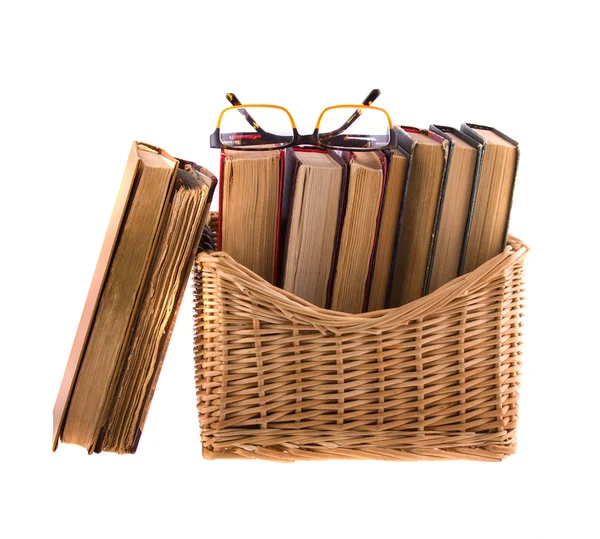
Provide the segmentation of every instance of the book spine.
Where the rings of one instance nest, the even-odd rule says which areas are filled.
[[[508,217],[506,221],[503,236],[505,245],[508,239],[508,231],[513,202],[514,193],[520,156],[520,148],[518,142],[497,129],[489,126],[471,123],[464,123],[460,126],[462,132],[478,142],[482,145],[481,162],[484,156],[486,143],[482,136],[474,130],[476,129],[487,130],[492,132],[506,140],[515,146],[517,152],[509,202],[508,213]],[[461,261],[460,274],[462,274],[464,267],[464,262],[461,256]],[[477,175],[476,180],[479,180],[479,164],[477,167]],[[474,185],[474,198],[476,195],[475,190],[476,188]],[[475,198],[471,202],[475,205]]]
[[[432,132],[429,135],[438,140],[442,141],[442,147],[444,151],[444,166],[440,186],[440,190],[436,209],[432,234],[427,262],[422,294],[425,297],[429,292],[432,271],[441,219],[442,209],[445,197],[448,176],[454,145],[453,141]]]
[[[385,300],[386,309],[390,307],[390,300],[392,292],[392,283],[394,276],[394,271],[396,266],[398,255],[398,248],[402,223],[406,202],[406,198],[410,176],[412,161],[412,153],[399,146],[398,145],[397,150],[403,153],[407,159],[406,173],[404,180],[404,185],[402,193],[402,197],[398,221],[396,229],[390,269]]]
[[[278,287],[278,282],[280,251],[281,234],[282,206],[284,183],[285,157],[286,155],[285,149],[281,149],[279,152],[280,159],[279,168],[279,190],[278,197],[277,220],[276,230],[275,247],[273,270],[273,284]]]

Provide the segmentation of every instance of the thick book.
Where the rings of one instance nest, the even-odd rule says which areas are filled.
[[[280,287],[323,309],[327,306],[333,280],[333,272],[335,265],[346,182],[346,164],[335,152],[314,149],[298,148],[289,148],[286,153],[286,162],[284,180],[281,223],[280,274],[278,281]]]
[[[471,137],[452,127],[437,125],[431,125],[430,130],[445,138],[449,144],[447,164],[446,184],[442,202],[437,235],[432,263],[429,292],[433,291],[460,275],[461,265],[470,231],[470,226],[475,195],[477,188],[482,150],[482,145]]]
[[[338,252],[329,309],[350,313],[364,312],[368,307],[368,295],[375,255],[375,249],[382,209],[387,167],[386,155],[381,152],[356,152],[344,151],[342,157],[348,165],[348,177],[345,206],[340,235]]]
[[[470,272],[488,260],[501,253],[506,245],[511,208],[519,157],[519,146],[517,142],[494,128],[470,123],[466,123],[461,126],[461,130],[482,145],[482,153],[478,184],[475,195],[469,235],[467,239],[461,270],[465,273]]]
[[[407,185],[410,156],[407,152],[400,148],[396,148],[386,152],[388,164],[382,210],[369,294],[368,311],[375,311],[386,308],[390,280],[394,259],[395,250]]]
[[[228,253],[234,259],[272,284],[277,284],[277,270],[279,254],[283,176],[285,164],[285,152],[281,150],[233,150],[223,149],[221,155],[219,205],[219,229],[218,248]]]
[[[207,217],[216,179],[209,171],[190,162],[173,158],[165,151],[149,144],[134,142],[130,154],[54,409],[53,450],[57,448],[59,440],[79,445],[91,452],[109,451],[119,453],[132,453],[136,451],[193,262]]]
[[[388,303],[389,308],[400,306],[426,295],[428,291],[441,205],[445,186],[447,157],[449,144],[447,140],[439,135],[430,131],[406,126],[394,126],[398,139],[398,145],[411,155],[411,160],[406,195],[393,264]]]

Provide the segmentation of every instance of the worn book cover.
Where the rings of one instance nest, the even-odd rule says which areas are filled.
[[[461,274],[462,265],[470,232],[474,205],[478,184],[481,164],[482,144],[459,130],[452,127],[440,125],[431,125],[430,130],[445,138],[449,144],[447,164],[447,174],[445,190],[440,214],[438,234],[435,244],[435,250],[429,291],[432,291]]]
[[[461,272],[469,272],[501,252],[507,243],[509,222],[520,152],[519,145],[515,140],[492,127],[469,123],[463,123],[460,130],[483,146],[477,187],[474,197],[470,231],[461,267]]]
[[[408,183],[408,176],[410,168],[410,154],[403,149],[398,147],[383,152],[386,157],[387,166],[382,208],[378,234],[376,239],[375,256],[373,265],[368,304],[368,312],[387,308],[391,277],[396,253],[396,249]]]
[[[395,307],[406,304],[428,293],[435,243],[439,226],[439,217],[445,190],[448,150],[448,141],[439,135],[428,130],[405,126],[394,126],[398,139],[398,146],[405,150],[411,157],[407,189],[398,235],[388,299],[388,307]]]
[[[57,448],[59,440],[84,446],[89,452],[106,450],[122,453],[135,453],[156,384],[207,215],[216,180],[209,171],[190,162],[176,159],[155,145],[133,142],[126,167],[54,409],[53,450]],[[112,435],[113,441],[107,447],[107,435]]]

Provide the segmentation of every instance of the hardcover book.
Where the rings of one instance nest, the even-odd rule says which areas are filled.
[[[327,306],[330,294],[336,259],[346,184],[346,164],[335,152],[322,150],[299,148],[288,148],[286,156],[286,166],[284,182],[281,224],[282,228],[281,265],[279,284],[280,287],[322,308]]]
[[[218,249],[226,252],[237,261],[272,284],[277,284],[276,269],[278,265],[281,217],[281,208],[285,154],[284,150],[235,150],[223,149],[221,155],[221,160],[219,204],[219,234]]]
[[[343,157],[348,165],[348,181],[345,207],[340,236],[338,253],[331,297],[330,308],[334,310],[351,313],[364,312],[368,306],[368,296],[381,214],[387,167],[386,156],[381,152],[357,152],[343,151]]]
[[[482,145],[482,155],[478,186],[475,194],[470,233],[466,244],[462,270],[466,274],[503,251],[507,241],[510,213],[519,157],[519,147],[517,142],[494,128],[474,124],[466,123],[461,126],[461,130]]]
[[[467,135],[452,127],[431,125],[430,130],[446,139],[449,143],[446,185],[442,203],[432,265],[429,293],[460,275],[461,263],[469,234],[474,200],[477,187],[482,149],[482,145]]]
[[[135,453],[140,438],[206,219],[216,179],[209,171],[190,162],[173,158],[165,151],[149,144],[134,142],[130,154],[54,409],[53,450],[57,448],[59,440],[83,446],[90,453],[104,450],[119,453]]]
[[[393,261],[405,198],[410,160],[409,154],[400,148],[396,148],[387,152],[387,158],[388,166],[380,225],[375,254],[369,297],[368,311],[373,311],[384,309],[387,305],[390,278],[394,262]]]
[[[439,222],[439,215],[445,187],[446,167],[449,143],[446,139],[433,132],[412,127],[403,127],[395,126],[400,146],[411,155],[411,160],[405,204],[399,231],[389,293],[389,307],[401,306],[427,294]]]

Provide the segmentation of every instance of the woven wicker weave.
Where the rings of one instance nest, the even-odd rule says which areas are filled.
[[[204,456],[208,458],[256,458],[285,461],[334,458],[408,460],[466,459],[496,462],[515,452],[524,289],[522,267],[527,247],[512,236],[504,252],[471,273],[458,278],[429,295],[400,308],[355,315],[321,309],[267,283],[222,252],[198,254],[195,275],[195,356],[197,399]]]

